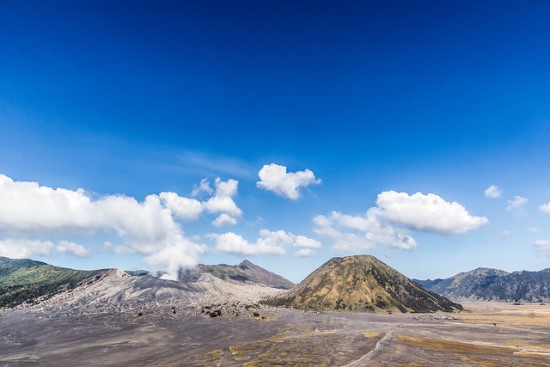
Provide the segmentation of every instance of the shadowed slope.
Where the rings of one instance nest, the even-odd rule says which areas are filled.
[[[247,260],[245,260],[238,265],[233,266],[224,264],[218,265],[200,265],[191,270],[184,270],[180,272],[179,279],[183,281],[194,281],[199,278],[201,274],[209,274],[226,281],[235,283],[256,284],[279,289],[291,289],[295,284],[277,274],[270,272],[265,269],[254,264]]]

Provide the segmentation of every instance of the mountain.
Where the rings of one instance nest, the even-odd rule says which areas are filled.
[[[425,289],[400,273],[372,256],[365,255],[361,256],[336,257],[330,260],[313,272],[303,281],[290,291],[267,301],[269,305],[290,306],[301,309],[363,311],[388,310],[399,310],[403,312],[425,312],[462,310],[462,306]]]
[[[203,305],[214,304],[219,305],[231,303],[254,304],[264,297],[273,296],[281,292],[281,288],[292,283],[279,276],[246,261],[237,266],[220,265],[216,266],[202,266],[200,272],[188,273],[190,278],[185,282],[160,279],[143,270],[128,272],[117,269],[106,269],[90,271],[75,270],[53,266],[42,262],[26,259],[18,260],[0,257],[0,307],[30,307],[37,310],[67,310],[80,313],[112,312],[124,310],[156,309],[160,306],[171,307],[176,306],[181,309],[197,308]],[[271,287],[267,284],[272,284],[280,288]]]
[[[225,281],[234,283],[257,284],[273,288],[284,289],[290,289],[295,285],[288,280],[274,273],[268,271],[254,264],[247,260],[245,260],[238,265],[228,265],[224,264],[218,265],[199,265],[195,268],[191,270],[184,270],[180,271],[179,278],[180,281],[194,281],[199,278],[201,274],[210,274]]]
[[[182,282],[162,279],[149,275],[132,276],[120,269],[108,269],[71,290],[60,292],[37,304],[32,306],[32,310],[61,311],[80,315],[93,314],[109,314],[124,311],[135,311],[134,315],[141,311],[151,314],[158,313],[171,308],[176,309],[180,312],[194,308],[195,310],[206,305],[216,305],[220,307],[231,303],[254,304],[261,298],[278,294],[281,290],[257,285],[231,284],[209,274],[202,274],[195,282]]]
[[[94,271],[81,271],[58,267],[41,262],[28,259],[11,259],[4,257],[0,257],[0,307],[12,307],[22,303],[48,297],[63,290],[72,289],[79,285],[83,281],[88,278],[92,278],[100,274],[102,270]]]
[[[518,271],[510,273],[497,269],[483,268],[479,268],[471,271],[460,273],[452,277],[446,279],[426,280],[414,280],[431,291],[455,300],[470,299],[512,301],[523,301],[536,302],[546,300],[550,300],[550,268],[536,272],[526,271]]]

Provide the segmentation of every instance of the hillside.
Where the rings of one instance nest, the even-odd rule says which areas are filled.
[[[358,311],[397,310],[403,312],[425,312],[462,310],[462,306],[434,293],[430,292],[374,257],[365,255],[361,256],[336,257],[330,260],[313,272],[303,281],[289,292],[276,298],[271,299],[267,302],[274,305],[283,305],[303,309]]]
[[[550,268],[536,272],[526,271],[520,271],[509,273],[501,270],[486,268],[479,268],[471,271],[460,273],[452,277],[444,279],[428,280],[417,280],[415,281],[436,293],[455,300],[470,299],[512,301],[521,301],[536,302],[546,300],[550,300]]]
[[[179,275],[179,280],[187,282],[196,280],[203,274],[210,274],[220,279],[233,283],[256,284],[279,289],[288,289],[293,288],[294,284],[281,276],[266,270],[254,264],[247,260],[245,260],[238,265],[228,265],[224,264],[218,265],[205,265],[201,264],[191,270],[182,270]]]
[[[0,257],[0,307],[12,307],[25,302],[34,302],[39,299],[43,299],[63,290],[72,289],[76,287],[79,283],[88,278],[92,278],[102,273],[102,270],[92,271],[85,271],[75,270],[53,266],[42,262],[26,259],[11,259],[4,257]]]

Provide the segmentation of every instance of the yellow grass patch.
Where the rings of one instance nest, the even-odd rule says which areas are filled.
[[[498,355],[511,354],[512,350],[510,348],[502,347],[498,347],[475,344],[453,341],[428,338],[418,338],[406,336],[399,336],[397,341],[403,344],[420,347],[425,350],[438,351],[440,352],[453,353],[488,354]]]
[[[378,332],[374,332],[370,331],[372,332],[363,332],[362,335],[367,338],[373,338],[378,336],[381,334]]]

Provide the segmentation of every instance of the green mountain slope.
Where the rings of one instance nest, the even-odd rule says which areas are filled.
[[[26,259],[11,259],[4,257],[0,257],[0,307],[13,307],[26,302],[32,303],[40,300],[40,298],[47,297],[63,290],[75,288],[79,283],[88,278],[101,274],[104,270],[88,271],[75,270],[53,266],[42,262]]]

